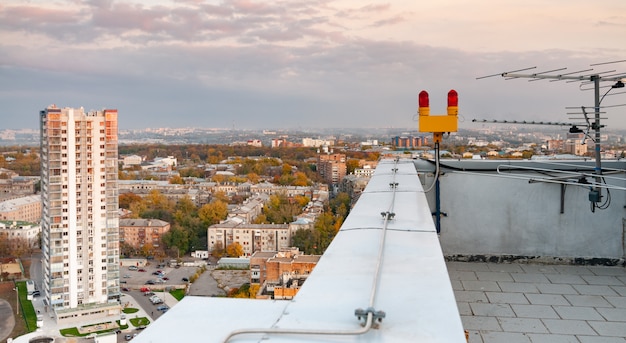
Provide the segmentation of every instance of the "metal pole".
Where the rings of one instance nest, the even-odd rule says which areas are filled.
[[[601,143],[600,139],[601,135],[600,131],[601,127],[600,122],[600,79],[599,75],[594,75],[591,77],[594,82],[595,102],[595,119],[594,123],[595,135],[595,172],[597,176],[595,177],[596,183],[598,186],[601,182],[602,169],[601,164]],[[598,199],[602,198],[601,197],[601,188],[597,186],[596,185],[595,189],[598,193]]]
[[[440,218],[441,220],[440,197],[440,186],[439,175],[435,175],[435,185],[436,207],[435,213],[436,221],[436,231],[439,235],[441,227],[441,223]],[[435,142],[435,156],[436,166],[440,165],[439,164],[439,142]],[[439,169],[435,168],[435,173],[437,173]]]
[[[16,294],[16,315],[19,315],[19,293],[17,283],[15,288]]]

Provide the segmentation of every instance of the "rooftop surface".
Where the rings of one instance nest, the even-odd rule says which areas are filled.
[[[620,267],[522,264],[446,262],[464,329],[469,330],[469,343],[558,343],[562,342],[583,343],[626,343],[626,268]]]

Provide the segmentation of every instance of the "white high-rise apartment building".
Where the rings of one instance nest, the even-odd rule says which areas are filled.
[[[55,313],[57,321],[76,320],[83,316],[104,316],[119,313],[119,300],[120,295],[119,276],[118,173],[118,110],[107,109],[100,111],[85,112],[83,108],[59,108],[52,105],[40,112],[41,135],[42,191],[43,208],[42,223],[43,280],[42,291],[48,304]]]

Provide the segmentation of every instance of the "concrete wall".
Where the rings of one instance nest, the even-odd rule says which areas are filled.
[[[448,164],[455,168],[442,168],[443,174],[440,179],[441,195],[441,211],[447,213],[447,217],[442,217],[440,240],[445,255],[465,255],[469,256],[484,255],[516,255],[536,257],[624,259],[625,255],[625,218],[626,190],[611,190],[611,203],[608,209],[591,211],[588,199],[589,188],[567,185],[564,196],[564,213],[561,213],[561,185],[549,183],[529,183],[527,179],[506,178],[494,171],[495,167],[512,162],[490,161],[460,161]],[[415,161],[419,172],[423,172],[422,182],[427,189],[433,181],[433,164],[426,161]],[[610,184],[626,188],[625,173],[610,175],[623,180],[606,180]],[[435,193],[434,189],[426,195],[434,213]],[[622,162],[618,164],[608,164],[614,168],[625,169],[626,163]],[[526,166],[545,168],[547,164],[541,165],[524,162]],[[467,171],[459,170],[459,165]],[[441,160],[445,166],[447,160]]]

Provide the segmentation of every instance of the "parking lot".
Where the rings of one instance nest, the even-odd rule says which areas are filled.
[[[135,290],[139,290],[144,287],[148,287],[152,289],[164,289],[169,286],[170,287],[181,288],[188,283],[182,279],[189,279],[196,271],[198,267],[187,267],[183,266],[176,268],[166,266],[158,269],[159,263],[150,263],[144,267],[122,266],[120,269],[120,277],[121,287],[130,291]],[[152,274],[158,271],[162,271],[162,277]]]

